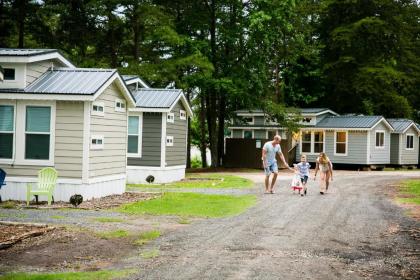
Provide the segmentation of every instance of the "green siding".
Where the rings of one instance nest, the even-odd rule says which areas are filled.
[[[161,154],[162,120],[162,113],[143,113],[143,120],[142,143],[142,154],[141,158],[128,158],[128,165],[133,166],[154,166],[159,167],[160,165]]]

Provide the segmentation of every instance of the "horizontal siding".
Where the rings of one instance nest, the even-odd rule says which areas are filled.
[[[266,139],[266,130],[254,130],[254,138],[257,139]]]
[[[235,129],[233,130],[232,131],[232,138],[242,138],[242,130]]]
[[[58,101],[56,104],[56,126],[55,149],[55,167],[61,176],[67,175],[65,177],[81,179],[82,173],[83,149],[83,126],[84,106],[84,102],[62,102]]]
[[[400,138],[400,134],[394,133],[391,135],[390,141],[391,139],[390,148],[390,163],[393,164],[399,164],[399,154],[400,144],[399,142]]]
[[[370,164],[389,164],[390,162],[390,135],[389,128],[382,122],[375,127],[370,131],[370,147],[371,145],[370,152]],[[376,135],[375,131],[378,130],[384,130],[385,132],[384,148],[377,148],[375,147],[376,143]]]
[[[161,152],[162,123],[162,113],[143,113],[143,120],[142,143],[142,158],[128,158],[127,164],[131,166],[153,166],[157,167],[160,166]]]
[[[264,116],[254,116],[254,125],[264,125],[265,119],[264,121]]]
[[[47,60],[45,61],[41,61],[27,64],[26,73],[26,85],[28,85],[38,78],[44,73],[52,66],[53,62],[53,60]]]
[[[96,100],[104,103],[104,116],[91,116],[90,131],[91,135],[100,135],[104,136],[104,148],[101,150],[90,150],[89,169],[89,177],[107,176],[109,175],[125,173],[126,165],[127,133],[127,112],[119,112],[115,111],[115,99],[120,99],[125,100],[125,99],[113,82]]]
[[[402,135],[402,140],[400,146],[401,160],[400,164],[418,164],[419,148],[419,138],[416,130],[412,127],[406,132],[406,133]],[[413,143],[414,149],[412,150],[407,150],[406,147],[406,138],[407,134],[414,134],[414,138]]]
[[[187,120],[180,120],[180,110],[185,110],[184,106],[183,106],[181,101],[179,101],[174,107],[171,112],[174,113],[174,123],[167,123],[167,136],[174,136],[174,142],[173,146],[166,146],[166,166],[186,165],[186,144],[187,124]]]

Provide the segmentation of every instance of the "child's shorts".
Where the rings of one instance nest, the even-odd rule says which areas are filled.
[[[305,184],[307,183],[308,177],[309,176],[303,175],[305,176],[301,177],[301,182]]]
[[[274,163],[269,163],[267,167],[264,170],[266,176],[268,176],[272,173],[278,173],[278,167],[277,162],[272,162]]]

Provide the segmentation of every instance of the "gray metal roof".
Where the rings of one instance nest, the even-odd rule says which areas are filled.
[[[135,75],[121,75],[124,81],[127,81],[132,79],[139,78],[139,76]]]
[[[325,111],[330,110],[327,108],[302,108],[298,110],[303,114],[315,114]]]
[[[59,51],[55,49],[16,49],[4,48],[0,48],[0,56],[32,56],[50,53],[57,52]]]
[[[400,133],[404,132],[407,128],[413,124],[414,124],[414,122],[410,120],[406,119],[387,119],[387,121],[391,124],[394,129],[395,134],[396,133]]]
[[[167,89],[145,88],[141,88],[134,92],[133,92],[136,102],[136,107],[147,108],[170,108],[172,105],[183,92],[179,89]]]
[[[116,73],[116,69],[101,69],[79,68],[56,68],[46,72],[34,82],[24,89],[24,93],[29,93],[60,94],[85,94],[89,95],[94,94]]]
[[[325,118],[315,125],[315,127],[324,128],[372,128],[383,116],[330,116]]]

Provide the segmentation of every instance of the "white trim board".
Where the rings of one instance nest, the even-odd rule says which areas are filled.
[[[91,102],[85,102],[84,105],[84,113],[83,134],[83,152],[82,173],[82,179],[83,183],[88,183],[89,176],[90,156],[90,143],[91,139],[90,134],[91,112]]]
[[[162,168],[166,166],[166,138],[167,134],[166,130],[167,124],[167,115],[166,113],[162,113],[162,118],[161,143],[161,158],[160,165]]]
[[[14,55],[6,56],[0,56],[0,62],[9,63],[29,63],[47,60],[53,59],[57,59],[58,60],[65,65],[70,68],[75,68],[75,65],[73,64],[63,56],[56,50],[49,53],[41,54],[36,54],[24,56],[12,56]]]
[[[186,165],[179,165],[175,166],[170,166],[164,167],[148,166],[127,166],[127,169],[132,170],[172,170],[186,168]]]

